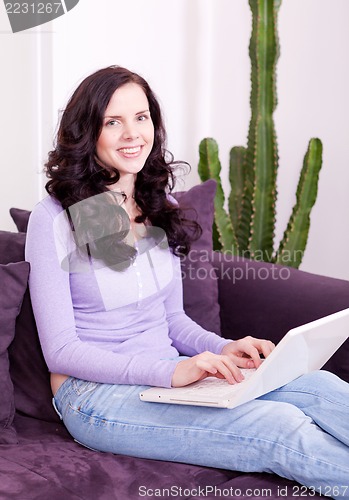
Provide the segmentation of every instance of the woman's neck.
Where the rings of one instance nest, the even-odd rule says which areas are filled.
[[[109,185],[109,189],[113,191],[119,192],[124,195],[125,201],[129,200],[133,200],[135,187],[136,175],[130,174],[129,175],[120,177],[120,178],[117,183],[114,184],[110,186]]]
[[[109,187],[110,190],[116,192],[121,193],[123,197],[122,206],[128,215],[132,224],[137,216],[141,215],[141,212],[135,201],[134,196],[135,185],[136,175],[130,175],[121,177],[118,182]]]

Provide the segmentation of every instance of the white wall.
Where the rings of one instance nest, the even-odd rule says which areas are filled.
[[[50,47],[50,35],[38,32],[25,32],[14,35],[10,29],[3,2],[0,6],[0,63],[1,67],[0,94],[0,130],[1,158],[0,169],[1,173],[0,192],[0,228],[14,230],[15,226],[10,218],[8,211],[11,206],[30,208],[36,203],[41,192],[40,181],[37,173],[42,166],[42,160],[43,142],[47,146],[47,133],[51,131],[51,125],[52,119],[47,112],[47,102],[52,101],[50,86],[43,85],[47,79],[46,72],[50,73],[49,64],[42,68],[42,56]]]
[[[0,33],[2,76],[1,108],[2,180],[0,188],[0,228],[14,229],[7,212],[10,206],[30,208],[44,195],[38,174],[51,143],[59,109],[63,107],[70,93],[84,76],[101,67],[113,64],[124,65],[140,73],[148,80],[160,99],[165,113],[170,148],[176,157],[190,162],[193,171],[182,181],[187,188],[200,181],[197,173],[198,143],[205,136],[214,136],[220,145],[221,159],[226,177],[224,185],[228,194],[227,166],[229,148],[235,145],[246,145],[249,119],[250,64],[248,53],[251,17],[247,0],[128,0],[80,0],[79,4],[66,15],[38,28],[13,35],[10,31],[3,4],[0,8]],[[349,248],[349,233],[347,226],[349,211],[349,126],[347,118],[349,109],[349,70],[346,61],[349,44],[349,2],[345,0],[283,0],[279,16],[279,31],[281,54],[277,68],[278,106],[275,115],[280,161],[278,180],[278,214],[276,240],[281,238],[294,202],[296,187],[308,141],[312,137],[321,137],[324,147],[324,162],[321,174],[318,199],[312,214],[311,230],[302,269],[322,274],[349,279],[349,267],[346,259]]]

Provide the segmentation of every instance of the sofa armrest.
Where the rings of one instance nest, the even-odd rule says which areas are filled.
[[[218,277],[221,326],[222,335],[227,338],[235,339],[250,335],[260,338],[267,338],[277,343],[289,329],[349,307],[349,281],[332,278],[313,274],[291,268],[263,262],[252,261],[215,252],[213,259],[214,267]],[[347,340],[324,367],[349,381],[349,341]]]

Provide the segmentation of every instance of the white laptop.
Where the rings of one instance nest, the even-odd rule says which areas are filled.
[[[338,312],[290,330],[281,340],[270,355],[266,358],[258,369],[241,369],[246,378],[242,382],[232,385],[225,380],[219,379],[211,376],[203,380],[181,388],[159,388],[155,387],[147,389],[140,393],[140,399],[149,402],[206,406],[224,408],[233,408],[267,393],[280,387],[304,374],[321,368],[345,341],[349,335],[349,308]]]

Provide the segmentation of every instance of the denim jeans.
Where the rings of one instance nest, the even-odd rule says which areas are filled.
[[[233,409],[226,409],[141,402],[138,394],[147,387],[141,386],[98,384],[70,377],[60,387],[54,399],[54,405],[70,434],[81,444],[97,450],[145,458],[180,462],[241,471],[274,473],[302,484],[334,498],[349,498],[349,385],[331,373],[318,371],[303,376],[279,389]]]

